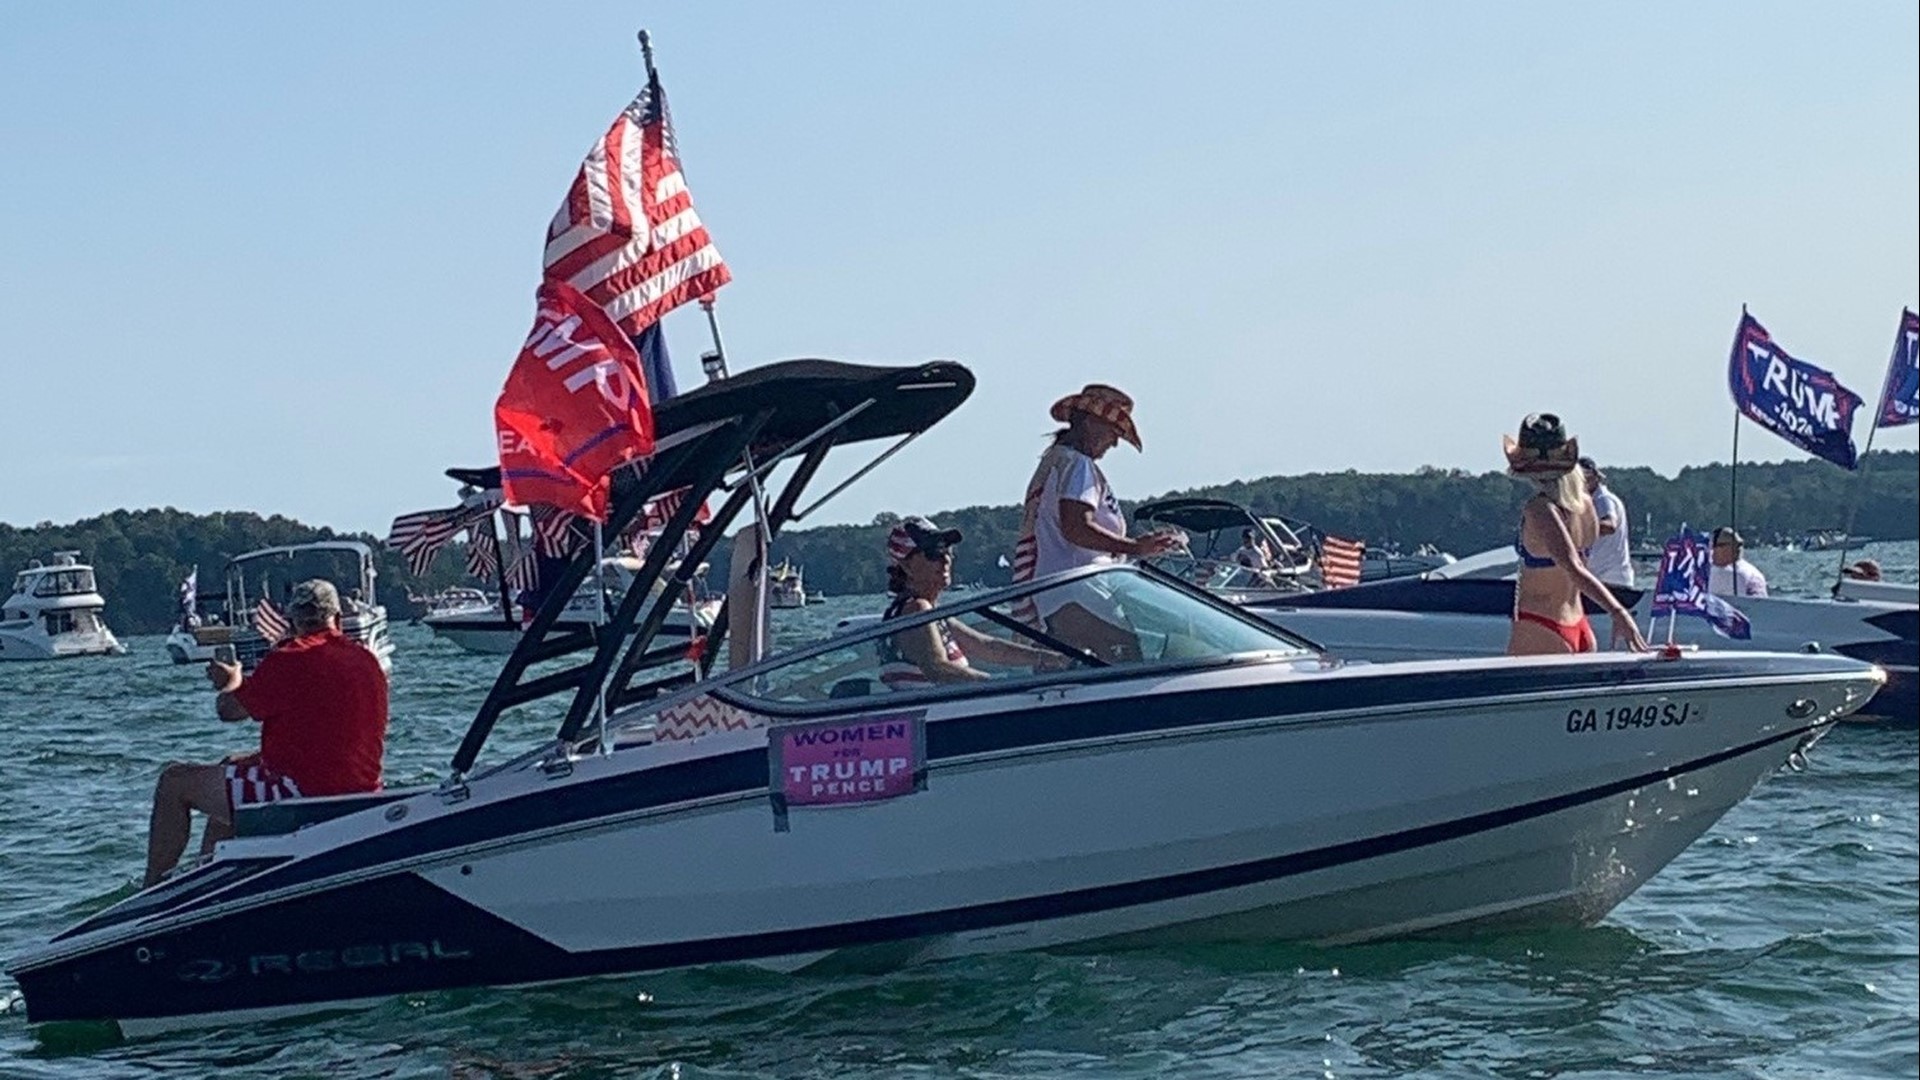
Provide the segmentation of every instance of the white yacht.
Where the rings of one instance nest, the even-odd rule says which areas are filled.
[[[77,551],[63,551],[54,553],[51,564],[43,565],[37,561],[16,575],[12,593],[0,608],[0,660],[40,660],[89,655],[124,655],[126,650],[101,619],[106,602],[98,592],[93,567],[79,562]]]

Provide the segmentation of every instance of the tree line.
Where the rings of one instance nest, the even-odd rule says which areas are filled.
[[[96,569],[109,625],[123,633],[162,633],[176,620],[178,583],[196,566],[203,596],[220,596],[227,559],[258,548],[326,539],[361,539],[375,547],[381,599],[397,619],[418,614],[407,598],[466,582],[460,546],[443,549],[423,578],[369,535],[342,533],[279,516],[234,511],[200,515],[169,509],[119,510],[66,525],[0,526],[0,570],[17,570],[61,550],[75,550]],[[1243,480],[1164,494],[1228,499],[1255,511],[1303,519],[1334,535],[1410,549],[1424,542],[1461,556],[1511,542],[1524,489],[1503,473],[1425,467],[1407,474],[1322,473]],[[1847,474],[1822,461],[1739,465],[1737,525],[1752,543],[1844,526],[1857,498],[1853,532],[1879,539],[1913,539],[1920,534],[1920,454],[1877,451],[1863,459],[1862,473]],[[1646,468],[1609,469],[1609,487],[1625,501],[1635,539],[1658,543],[1685,522],[1702,529],[1727,523],[1732,489],[1728,466],[1687,467],[1671,479]],[[804,566],[808,586],[835,595],[877,593],[885,588],[884,537],[899,515],[885,513],[866,525],[826,526],[788,532],[776,538],[771,557]],[[955,581],[1002,584],[1021,519],[1020,507],[1011,504],[947,509],[900,507],[899,514],[924,514],[967,535],[956,552]],[[725,581],[728,544],[714,550],[710,581]],[[1122,501],[1128,513],[1139,503]]]

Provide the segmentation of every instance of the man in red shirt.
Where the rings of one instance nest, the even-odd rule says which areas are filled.
[[[209,852],[216,841],[234,836],[233,807],[288,798],[379,791],[388,712],[388,683],[375,655],[340,632],[340,598],[332,583],[315,578],[295,586],[286,612],[293,632],[264,656],[251,677],[243,677],[240,665],[213,660],[205,670],[217,693],[215,711],[222,721],[258,720],[262,726],[260,751],[212,764],[169,763],[161,772],[154,796],[144,885],[154,885],[175,865],[187,845],[194,809],[208,816],[202,851]]]

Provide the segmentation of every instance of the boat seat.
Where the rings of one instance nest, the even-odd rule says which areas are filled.
[[[347,795],[286,799],[268,803],[240,806],[234,816],[235,835],[239,837],[282,835],[293,832],[300,828],[415,795],[426,789],[418,786]]]

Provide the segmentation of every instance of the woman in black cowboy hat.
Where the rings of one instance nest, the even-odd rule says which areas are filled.
[[[1523,506],[1515,547],[1522,563],[1517,582],[1508,654],[1559,654],[1597,651],[1597,641],[1580,599],[1585,595],[1611,614],[1613,642],[1625,641],[1632,651],[1645,651],[1648,647],[1631,614],[1586,565],[1586,552],[1600,535],[1597,511],[1576,468],[1580,457],[1577,444],[1556,415],[1538,412],[1523,419],[1518,438],[1502,436],[1510,473],[1530,481],[1536,489]]]

